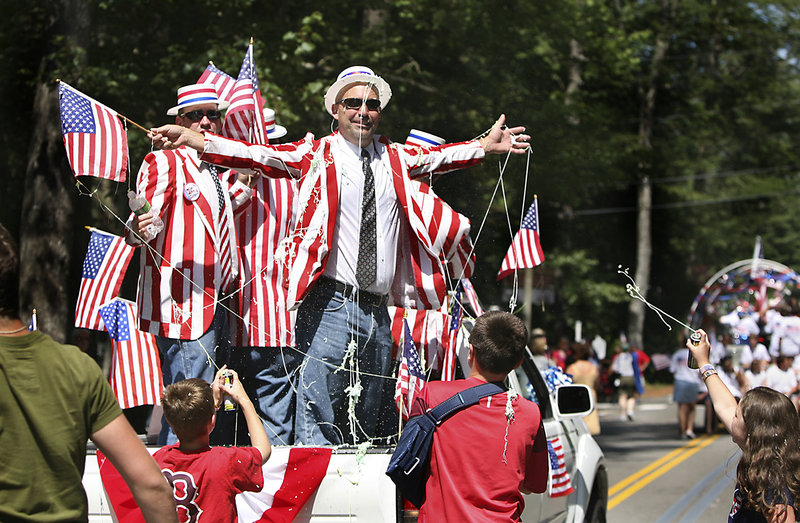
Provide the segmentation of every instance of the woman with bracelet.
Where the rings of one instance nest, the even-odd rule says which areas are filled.
[[[800,432],[800,417],[789,399],[779,392],[763,387],[757,387],[746,392],[738,404],[709,361],[710,347],[707,334],[700,329],[701,341],[695,346],[690,339],[686,343],[700,367],[699,372],[707,387],[717,415],[743,452],[737,467],[737,482],[728,522],[771,522],[792,523],[796,521],[793,500],[800,497],[800,447],[797,442],[797,436]]]

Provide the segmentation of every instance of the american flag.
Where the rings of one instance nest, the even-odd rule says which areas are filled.
[[[453,381],[455,378],[455,373],[457,357],[457,337],[463,317],[463,310],[460,303],[461,295],[461,284],[457,285],[450,317],[450,322],[448,332],[443,334],[443,347],[444,351],[441,381]]]
[[[125,272],[134,252],[133,248],[127,245],[121,237],[95,229],[91,229],[91,235],[83,267],[82,278],[75,313],[75,327],[103,331],[104,327],[102,319],[98,312],[99,307],[116,297],[121,285]]]
[[[411,409],[415,395],[421,390],[425,383],[425,378],[418,354],[409,328],[407,323],[403,320],[404,324],[403,335],[403,353],[396,383],[395,398],[396,405],[403,418],[407,420]]]
[[[116,112],[81,93],[64,82],[59,82],[59,90],[61,126],[64,144],[69,162],[75,176],[94,176],[120,182],[125,182],[128,163],[128,144],[126,131]]]
[[[535,197],[533,202],[521,224],[521,228],[514,237],[511,245],[503,261],[497,276],[497,281],[513,273],[518,269],[535,267],[544,261],[544,255],[540,243],[538,219],[538,199]]]
[[[309,500],[316,492],[327,473],[332,453],[332,447],[273,447],[269,460],[262,466],[264,485],[260,492],[241,492],[235,496],[238,522],[249,523],[262,521],[279,522],[289,522],[295,519]],[[101,479],[116,521],[133,522],[144,522],[144,519],[125,481],[107,458],[98,450],[97,461]],[[357,488],[357,483],[348,483],[348,489]],[[152,454],[157,448],[147,447]]]
[[[208,66],[197,80],[196,84],[209,83],[215,86],[219,99],[224,101],[231,102],[231,96],[236,83],[235,79],[218,68],[210,61]]]
[[[260,92],[256,69],[253,59],[253,47],[250,43],[230,99],[231,104],[227,111],[222,131],[223,136],[256,144],[268,144],[268,139],[265,134],[265,123],[262,108],[264,104]]]
[[[424,366],[430,368],[439,369],[441,361],[439,355],[443,354],[442,344],[442,336],[449,319],[449,315],[441,309],[433,310],[426,310],[408,309],[392,306],[388,307],[391,320],[391,329],[393,341],[393,359],[402,359],[403,348],[402,344],[403,338],[404,318],[408,323],[416,349]]]
[[[556,436],[547,440],[547,446],[550,464],[550,482],[548,494],[552,497],[559,497],[566,496],[574,492],[569,474],[565,462],[564,449],[559,437]]]
[[[480,303],[475,290],[469,278],[464,278],[461,280],[461,284],[468,301],[476,317],[483,315],[484,311]]]
[[[117,298],[99,309],[111,339],[112,351],[112,361],[110,383],[122,409],[145,405],[159,405],[163,388],[163,384],[159,353],[156,346],[155,335],[137,330],[136,305],[130,301]]]

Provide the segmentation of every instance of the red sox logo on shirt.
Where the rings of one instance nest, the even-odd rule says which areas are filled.
[[[175,500],[177,508],[178,520],[181,523],[192,523],[197,522],[202,511],[194,501],[198,493],[194,479],[191,474],[182,471],[174,472],[168,469],[162,469],[162,473],[173,488],[173,496]]]

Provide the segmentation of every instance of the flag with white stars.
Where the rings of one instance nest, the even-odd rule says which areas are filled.
[[[249,44],[239,75],[230,97],[230,105],[227,111],[221,135],[255,144],[267,144],[264,115],[262,110],[264,102],[261,96],[256,69],[253,58],[253,45]]]
[[[123,124],[115,111],[92,99],[62,81],[59,85],[59,101],[62,135],[69,163],[75,176],[94,176],[120,182],[125,182],[129,158],[127,135]]]
[[[403,419],[407,419],[413,402],[414,397],[423,387],[425,383],[425,377],[409,326],[405,319],[403,319],[404,328],[403,333],[403,353],[396,383],[395,400],[398,410],[402,414]]]
[[[497,276],[497,281],[520,269],[536,267],[544,261],[544,255],[541,247],[538,220],[538,199],[534,196],[534,201],[523,219],[520,229],[514,237],[511,245],[501,264],[501,268]]]
[[[107,304],[101,307],[99,311],[111,339],[112,351],[112,366],[110,376],[110,384],[122,408],[129,408],[142,405],[160,405],[160,398],[163,391],[163,382],[159,355],[154,335],[140,331],[137,327],[136,310],[135,303],[120,298],[116,298]]]
[[[102,331],[105,330],[102,319],[98,311],[100,306],[117,296],[127,267],[133,255],[134,249],[125,243],[124,238],[95,229],[90,229],[91,235],[83,267],[81,283],[75,313],[75,327]]]

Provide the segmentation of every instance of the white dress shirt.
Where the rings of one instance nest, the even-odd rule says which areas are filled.
[[[341,177],[339,200],[339,211],[334,230],[334,237],[330,243],[329,258],[324,271],[324,276],[358,287],[356,277],[361,219],[361,210],[364,181],[362,168],[361,149],[347,141],[341,134],[337,134],[331,148],[337,172]],[[377,273],[375,282],[365,290],[373,293],[385,295],[389,293],[395,272],[399,237],[400,219],[398,200],[391,178],[391,171],[387,154],[379,155],[373,141],[364,147],[370,153],[370,166],[373,172],[375,184],[376,221],[377,243]]]

